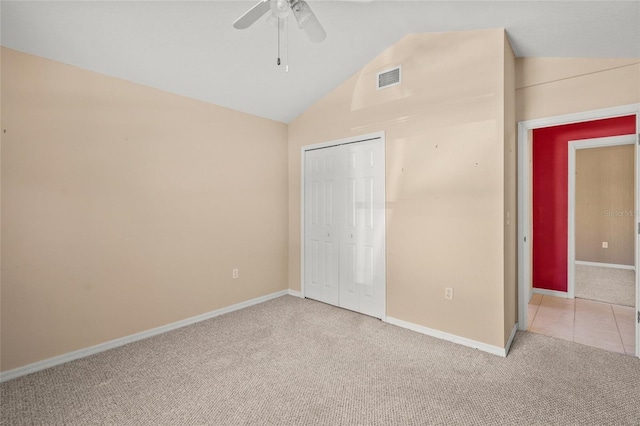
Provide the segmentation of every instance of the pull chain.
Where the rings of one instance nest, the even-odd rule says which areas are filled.
[[[277,40],[278,46],[277,51],[278,49],[277,57],[277,63],[278,67],[281,63],[280,56],[280,17],[278,17],[277,20]]]
[[[286,19],[284,23],[285,37],[285,72],[289,72],[289,36],[288,19]]]

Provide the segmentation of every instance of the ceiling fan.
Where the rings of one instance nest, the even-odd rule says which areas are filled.
[[[304,30],[311,41],[315,43],[322,42],[326,37],[326,33],[315,15],[312,11],[307,2],[303,0],[261,0],[255,5],[235,21],[233,25],[235,29],[246,29],[264,15],[270,10],[275,18],[286,18],[292,12],[298,24],[299,28]]]

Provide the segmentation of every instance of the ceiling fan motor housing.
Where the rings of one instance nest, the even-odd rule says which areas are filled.
[[[288,16],[291,10],[288,0],[271,0],[270,5],[273,15],[279,18],[284,18]]]

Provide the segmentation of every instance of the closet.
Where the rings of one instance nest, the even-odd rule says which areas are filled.
[[[382,319],[385,313],[385,157],[384,134],[355,139],[303,148],[303,296]]]

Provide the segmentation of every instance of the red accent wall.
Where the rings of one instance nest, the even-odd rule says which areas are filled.
[[[532,166],[533,180],[533,287],[566,292],[567,288],[568,190],[568,142],[574,140],[633,134],[636,128],[635,115],[537,129],[533,130],[533,162]]]

